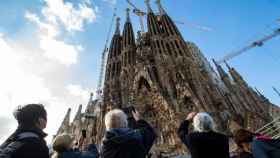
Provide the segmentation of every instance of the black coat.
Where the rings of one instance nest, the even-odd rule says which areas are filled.
[[[280,139],[264,140],[260,140],[254,139],[254,141],[252,143],[252,152],[255,158],[280,158]]]
[[[254,158],[253,155],[253,154],[246,152],[239,152],[241,153],[237,153],[239,154],[231,158]]]
[[[106,131],[105,135],[103,139],[101,150],[101,158],[145,158],[153,144],[154,141],[156,137],[155,133],[151,126],[146,122],[144,120],[140,120],[136,122],[136,129],[134,130],[127,128],[114,129],[109,131]]]
[[[87,150],[85,151],[81,151],[83,152],[76,150],[67,150],[63,152],[59,153],[58,154],[58,158],[98,158],[99,156],[98,151],[95,144],[90,144]]]
[[[209,131],[211,132],[199,132],[189,133],[188,130],[189,125],[189,121],[184,121],[180,126],[178,131],[178,135],[182,141],[188,148],[192,156],[192,158],[229,158],[229,142],[227,136],[215,132]]]
[[[47,136],[42,130],[38,129],[32,129],[18,128],[0,147],[0,157],[6,155],[7,152],[11,157],[12,158],[49,158],[49,150],[44,139]],[[32,136],[27,136],[29,135],[34,135]]]

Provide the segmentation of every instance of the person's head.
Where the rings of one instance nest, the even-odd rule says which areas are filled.
[[[41,104],[30,104],[23,106],[19,106],[14,112],[14,116],[15,118],[18,122],[19,126],[25,127],[28,128],[37,128],[42,129],[46,128],[47,120],[47,113],[43,105]]]
[[[234,140],[235,142],[238,146],[239,147],[242,149],[246,150],[250,150],[251,148],[250,143],[253,141],[254,135],[253,133],[247,130],[243,129],[241,129],[237,130],[234,134]]]
[[[53,142],[53,150],[59,153],[65,151],[69,149],[71,149],[72,145],[73,139],[69,134],[61,134],[57,136],[56,137]]]
[[[116,128],[127,128],[128,126],[127,116],[123,111],[118,109],[116,109],[109,111],[105,116],[105,122],[106,130],[108,130]]]
[[[201,113],[197,113],[193,119],[194,130],[200,132],[205,132],[214,131],[214,123],[213,119],[208,113],[202,112]]]

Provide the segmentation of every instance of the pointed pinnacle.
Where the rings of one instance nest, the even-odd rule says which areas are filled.
[[[213,57],[212,60],[216,67],[220,66]]]
[[[130,17],[129,12],[130,14],[130,9],[128,8],[126,8],[126,18],[127,22],[130,22]]]
[[[118,35],[120,34],[120,18],[118,16],[116,19],[116,29],[115,34]]]
[[[150,0],[145,0],[146,5],[148,10],[148,13],[151,13],[152,11],[150,3]]]
[[[225,64],[228,69],[231,70],[232,69],[226,61],[224,61]]]
[[[166,13],[161,4],[161,0],[156,0],[156,3],[158,7],[160,15],[162,15],[166,14]]]

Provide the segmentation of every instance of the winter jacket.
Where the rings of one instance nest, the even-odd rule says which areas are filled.
[[[181,140],[188,148],[192,156],[192,158],[229,158],[229,142],[227,136],[212,131],[208,132],[197,132],[189,133],[189,132],[188,128],[190,123],[187,120],[182,122],[178,130],[178,135]]]
[[[96,144],[91,144],[86,151],[82,151],[81,153],[81,151],[73,150],[67,150],[63,152],[59,153],[58,152],[57,158],[98,158],[99,156],[97,149],[95,145]]]
[[[246,152],[240,152],[242,153],[237,153],[239,154],[231,158],[254,158],[253,155],[253,154]]]
[[[254,141],[252,143],[252,151],[255,158],[280,158],[280,139],[264,140],[260,140],[254,139]]]
[[[28,128],[18,127],[18,128],[0,147],[0,158],[9,156],[12,158],[49,158],[49,150],[44,139],[47,135],[41,130],[36,128]]]
[[[156,137],[155,133],[151,126],[146,122],[144,120],[140,120],[136,122],[136,128],[135,130],[128,128],[123,128],[113,129],[108,131],[107,130],[103,139],[101,150],[101,158],[145,158],[153,144],[154,141]]]

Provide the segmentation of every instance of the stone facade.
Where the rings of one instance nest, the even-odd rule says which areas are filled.
[[[87,129],[87,142],[93,141],[100,145],[104,131],[104,115],[110,109],[127,107],[133,105],[142,115],[155,129],[158,137],[153,148],[153,152],[176,153],[181,153],[186,151],[176,134],[176,131],[180,123],[190,111],[206,111],[212,115],[217,124],[217,130],[226,134],[230,134],[233,129],[240,127],[244,127],[254,131],[270,121],[272,118],[269,112],[273,105],[261,94],[251,88],[236,70],[228,65],[229,73],[214,61],[218,73],[216,73],[199,49],[194,43],[185,41],[175,24],[162,7],[160,3],[158,3],[159,14],[155,14],[147,1],[147,25],[148,31],[139,33],[136,41],[128,10],[122,35],[120,29],[120,19],[118,18],[115,32],[110,45],[106,68],[103,96],[102,100],[90,100],[83,114],[80,107],[73,122],[70,122],[70,109],[68,112],[58,132],[58,133],[68,132],[74,134],[78,140],[81,136],[81,129]]]

